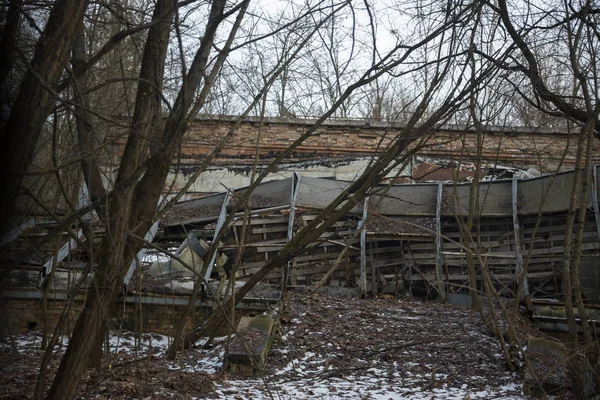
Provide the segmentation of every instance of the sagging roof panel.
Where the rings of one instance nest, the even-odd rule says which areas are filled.
[[[480,183],[478,195],[478,207],[477,214],[484,216],[512,216],[512,181],[498,181],[496,182],[484,182]],[[442,201],[442,215],[468,215],[469,211],[470,197],[472,184],[467,184],[445,185]]]
[[[409,184],[387,187],[378,188],[379,195],[375,194],[370,196],[369,203],[369,208],[380,214],[387,215],[395,215],[418,216],[424,215],[435,216],[436,208],[437,184]]]
[[[545,213],[565,211],[569,209],[570,202],[575,181],[575,174],[573,170],[569,172],[520,181],[518,184],[518,201],[519,213],[524,215],[533,214],[537,214],[540,210]],[[586,206],[589,206],[591,202],[591,192]],[[578,200],[575,207],[580,207],[582,203]],[[583,180],[583,173],[579,185],[578,191],[581,189],[581,180]]]
[[[251,195],[249,203],[251,209],[258,209],[289,205],[291,202],[292,178],[285,178],[287,179],[269,181],[261,184],[255,189]],[[247,189],[245,188],[236,190],[229,203],[229,205],[237,205],[241,200],[241,196],[243,196]]]
[[[302,176],[300,179],[296,201],[296,207],[302,207],[322,209],[327,207],[336,197],[340,195],[343,191],[351,182],[320,178],[314,178]],[[362,204],[354,207],[350,212],[362,212]]]
[[[195,221],[211,218],[218,218],[221,208],[226,196],[226,192],[178,203],[170,211],[166,213],[161,222],[163,226],[170,226],[188,223]]]

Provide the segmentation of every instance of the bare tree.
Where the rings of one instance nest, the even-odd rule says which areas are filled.
[[[56,100],[55,91],[69,57],[69,53],[76,35],[77,30],[82,21],[87,2],[65,0],[61,0],[54,3],[45,27],[37,43],[34,56],[31,61],[26,61],[28,65],[27,72],[21,83],[6,123],[0,132],[1,154],[1,167],[4,172],[0,180],[2,191],[0,206],[3,211],[0,215],[0,235],[6,233],[10,227],[10,218],[14,215],[16,197],[23,178],[23,174],[31,163],[36,145],[41,134],[42,127],[51,111]],[[12,43],[7,43],[5,49],[16,53],[19,49]],[[8,42],[16,34],[7,32],[4,37]],[[16,19],[15,10],[11,8],[11,19]],[[4,27],[10,32],[11,23]]]

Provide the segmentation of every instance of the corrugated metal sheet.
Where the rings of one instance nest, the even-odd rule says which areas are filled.
[[[479,207],[478,214],[485,216],[512,216],[512,198],[511,194],[512,184],[510,181],[498,181],[496,182],[481,182],[479,189]],[[471,183],[466,184],[445,185],[444,190],[444,195],[442,203],[442,215],[468,215],[469,211],[469,202],[471,187]]]
[[[437,184],[407,184],[381,188],[380,191],[384,194],[380,195],[371,195],[369,204],[371,209],[381,214],[388,215],[395,215],[418,216],[424,215],[435,216],[436,206]]]

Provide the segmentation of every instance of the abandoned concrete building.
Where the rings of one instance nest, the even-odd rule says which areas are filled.
[[[239,305],[239,309],[257,313],[280,298],[282,287],[297,288],[325,284],[330,290],[361,295],[408,293],[462,303],[469,288],[468,259],[475,253],[474,265],[488,267],[499,295],[514,298],[520,281],[524,296],[541,305],[560,298],[561,278],[560,268],[567,214],[575,184],[576,150],[565,131],[491,127],[484,133],[482,149],[477,149],[477,133],[463,126],[448,126],[425,141],[414,144],[411,156],[387,175],[369,195],[293,261],[268,274]],[[262,121],[250,118],[242,121],[232,140],[207,168],[201,166],[221,136],[235,125],[232,117],[207,118],[195,121],[163,191],[166,199],[185,189],[183,199],[154,224],[146,236],[147,245],[132,263],[123,285],[122,301],[128,316],[142,315],[143,329],[169,333],[195,285],[194,274],[179,262],[188,262],[210,282],[197,300],[198,310],[210,311],[229,288],[225,276],[238,259],[236,285],[241,285],[277,254],[296,233],[332,202],[402,128],[386,122],[358,120],[330,120],[280,164],[242,204],[239,199],[251,182],[253,168],[259,172],[301,134],[313,120],[275,118]],[[3,311],[12,332],[24,331],[41,322],[40,299],[46,299],[50,318],[57,318],[61,311],[60,304],[78,284],[74,300],[80,307],[94,271],[82,282],[77,282],[90,261],[73,238],[64,233],[60,241],[23,254],[54,226],[40,213],[23,217],[24,223],[2,239],[3,263],[19,262],[1,282]],[[600,167],[594,166],[587,198],[576,206],[589,208],[583,229],[581,273],[584,294],[590,303],[599,303],[600,237]],[[113,159],[106,158],[102,166],[109,182],[126,139],[116,134],[111,142]],[[470,213],[474,218],[470,242],[463,241],[464,223]],[[206,266],[203,259],[215,237],[221,233],[222,239]],[[600,164],[600,143],[595,143],[594,164]],[[228,211],[237,211],[230,225],[224,224]],[[98,239],[104,234],[101,226],[94,227]],[[175,254],[177,259],[160,252],[164,248]],[[81,229],[75,229],[76,235],[83,237]],[[477,285],[481,289],[481,277],[477,275]],[[472,178],[483,177],[477,185]],[[85,204],[85,189],[80,197]]]

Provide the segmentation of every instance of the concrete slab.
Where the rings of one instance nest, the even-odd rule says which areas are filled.
[[[227,359],[230,370],[234,371],[241,366],[252,366],[254,370],[261,368],[264,365],[273,340],[272,336],[274,324],[274,320],[270,317],[266,315],[261,315],[254,317],[242,317],[237,328],[237,334],[230,344],[229,352]]]
[[[525,356],[531,366],[531,369],[526,369],[524,386],[526,393],[533,394],[537,394],[541,392],[538,383],[538,379],[546,393],[571,386],[571,382],[568,376],[568,362],[565,345],[561,342],[530,336],[528,337],[527,350]]]

